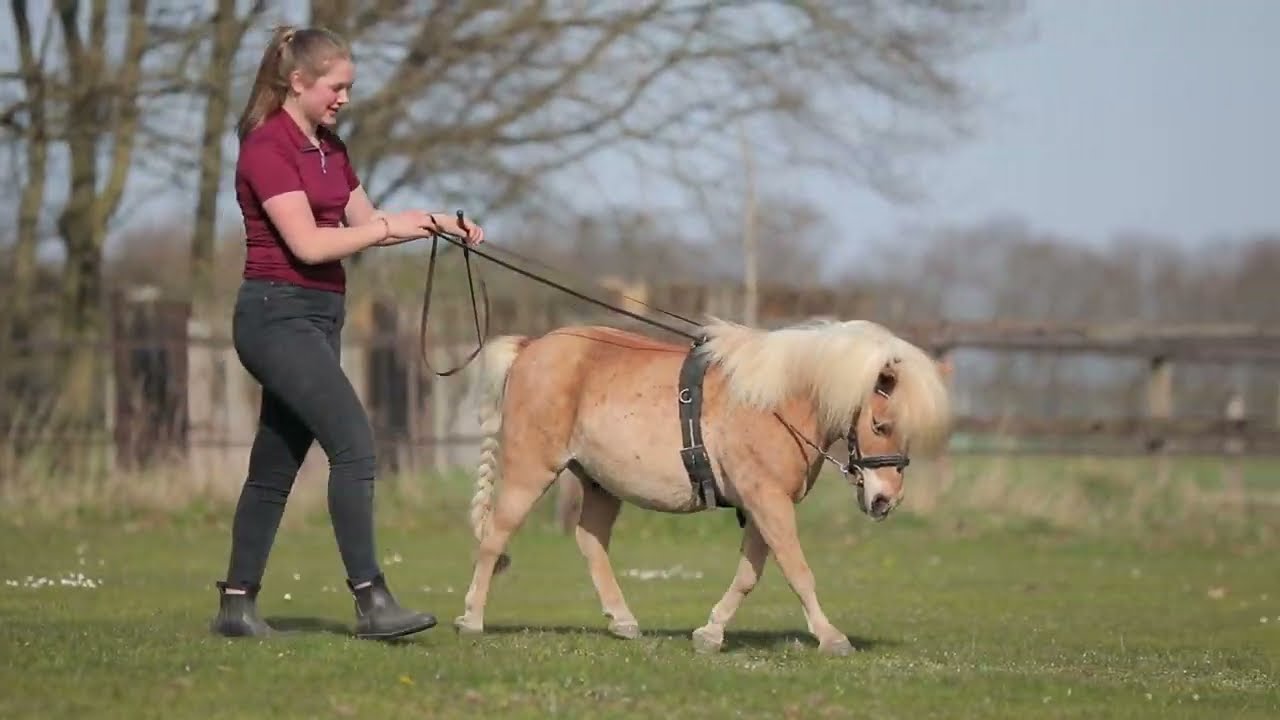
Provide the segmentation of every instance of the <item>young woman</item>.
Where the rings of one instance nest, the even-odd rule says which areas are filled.
[[[394,638],[434,627],[436,617],[402,608],[391,594],[376,559],[373,520],[375,456],[371,422],[339,363],[340,337],[345,315],[345,277],[342,259],[365,248],[398,244],[442,230],[465,236],[471,244],[483,242],[483,230],[470,222],[464,229],[451,214],[414,211],[387,214],[374,208],[351,166],[343,143],[331,130],[354,82],[352,55],[343,39],[323,29],[277,28],[263,58],[237,130],[241,141],[235,185],[247,237],[246,265],[233,316],[233,342],[244,368],[263,386],[259,425],[251,451],[247,476],[234,517],[229,565],[225,580],[219,582],[220,610],[211,624],[212,632],[227,636],[263,636],[272,631],[257,613],[256,601],[267,559],[297,472],[313,441],[320,444],[329,461],[328,509],[356,611],[356,635],[371,638]]]

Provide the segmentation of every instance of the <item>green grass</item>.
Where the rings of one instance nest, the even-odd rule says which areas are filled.
[[[353,613],[325,517],[291,511],[278,538],[261,601],[266,616],[299,631],[268,642],[216,639],[205,630],[217,602],[213,585],[225,567],[228,511],[135,517],[130,520],[72,518],[0,525],[0,583],[0,618],[0,717],[384,717],[484,717],[498,712],[520,717],[1019,717],[1276,717],[1280,712],[1280,569],[1273,548],[1166,534],[1159,542],[1051,527],[1042,522],[997,524],[915,515],[908,511],[877,525],[847,512],[848,491],[828,481],[802,507],[803,540],[826,613],[862,650],[846,658],[822,657],[805,633],[801,609],[772,561],[726,633],[726,649],[713,657],[695,655],[688,637],[726,587],[736,562],[737,528],[731,512],[676,518],[625,509],[615,537],[614,567],[645,636],[630,642],[608,637],[584,564],[571,540],[551,530],[544,510],[514,539],[514,567],[494,584],[487,615],[490,635],[460,639],[451,629],[470,575],[471,546],[460,515],[397,506],[390,491],[382,500],[380,545],[392,587],[408,605],[436,612],[442,625],[399,645],[357,641],[346,636]],[[58,579],[78,572],[103,581],[101,587],[25,587],[26,577]],[[625,571],[682,567],[675,578],[644,580]]]

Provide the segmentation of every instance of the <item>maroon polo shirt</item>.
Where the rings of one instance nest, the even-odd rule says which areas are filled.
[[[323,126],[318,129],[319,148],[313,146],[287,112],[278,109],[246,136],[241,145],[237,163],[235,185],[237,199],[243,215],[247,246],[243,277],[278,280],[307,287],[345,293],[345,272],[341,260],[309,265],[298,259],[290,250],[263,207],[265,201],[281,193],[300,190],[305,192],[318,227],[340,227],[351,191],[358,187],[359,181],[349,161],[345,146],[336,135]]]

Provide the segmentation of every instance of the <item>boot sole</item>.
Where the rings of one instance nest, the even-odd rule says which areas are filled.
[[[428,621],[392,631],[380,632],[356,632],[355,637],[362,639],[385,640],[398,638],[424,631],[432,628],[436,626],[438,622],[435,618]]]

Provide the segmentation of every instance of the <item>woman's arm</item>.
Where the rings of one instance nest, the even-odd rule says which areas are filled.
[[[341,228],[317,227],[292,150],[267,140],[258,142],[250,141],[243,144],[238,162],[238,171],[256,196],[261,199],[263,209],[291,252],[301,261],[308,264],[318,264],[342,259],[394,235],[396,227],[385,218],[373,219],[363,225]]]
[[[359,251],[387,241],[391,236],[387,218],[379,217],[360,225],[339,228],[317,227],[305,192],[297,190],[274,195],[263,203],[263,208],[272,222],[278,229],[291,252],[301,261],[308,264],[318,264],[343,259]]]
[[[377,223],[381,225],[380,221],[389,219],[389,215],[375,207],[362,185],[357,184],[351,191],[349,200],[344,210],[344,223],[350,227],[357,227]],[[377,246],[390,246],[407,242],[414,238],[400,238],[388,236],[373,244]]]
[[[381,220],[391,221],[395,219],[392,215],[379,210],[373,205],[362,185],[358,185],[351,190],[350,198],[344,210],[347,226],[358,227],[375,223]],[[473,224],[469,224],[466,230],[459,226],[454,216],[444,212],[429,213],[428,226],[466,238],[473,243],[483,242],[483,230]],[[412,239],[389,236],[374,244],[380,246],[396,245]]]

